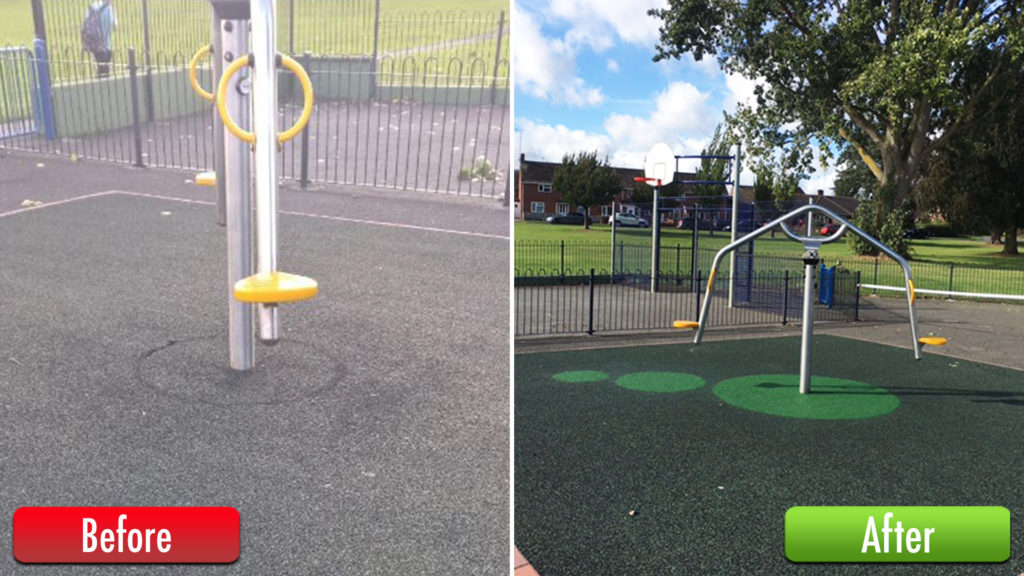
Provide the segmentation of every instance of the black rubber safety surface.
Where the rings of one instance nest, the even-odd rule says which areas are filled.
[[[714,391],[717,384],[744,376],[794,374],[799,370],[800,338],[781,338],[715,342],[710,334],[703,343],[516,355],[515,360],[515,543],[542,576],[610,574],[873,574],[877,573],[1016,574],[1024,573],[1024,529],[1017,518],[1024,513],[1024,373],[930,354],[917,363],[910,350],[821,335],[814,339],[813,374],[871,385],[851,392],[875,394],[879,387],[899,398],[899,406],[884,414],[858,419],[819,420],[768,414],[729,404]],[[785,559],[784,514],[795,505],[1001,505],[1011,511],[1011,559],[995,565],[795,564]],[[707,380],[706,386],[675,391],[629,389],[615,383],[628,374],[657,372],[690,374]],[[552,376],[585,371],[607,377],[570,379]],[[769,376],[768,387],[785,386]]]
[[[243,376],[227,370],[227,288],[224,229],[214,225],[214,207],[112,194],[0,218],[0,502],[8,521],[0,523],[0,573],[204,573],[213,570],[243,574],[413,574],[440,568],[455,574],[505,573],[508,565],[508,241],[282,215],[280,268],[317,279],[322,290],[315,300],[281,307],[282,341],[276,348],[257,347],[257,371]],[[241,514],[241,557],[231,566],[23,566],[11,556],[11,515],[20,506],[234,506]]]

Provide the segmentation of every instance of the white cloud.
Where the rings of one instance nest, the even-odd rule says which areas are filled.
[[[590,133],[582,130],[573,130],[561,125],[539,124],[527,119],[519,118],[516,122],[522,135],[520,150],[529,159],[557,162],[561,160],[564,154],[583,151],[597,151],[599,158],[608,157],[612,147],[611,139],[607,135]]]
[[[564,126],[538,123],[525,119],[516,119],[517,127],[522,133],[522,151],[530,158],[558,162],[565,153],[596,150],[602,158],[606,156],[614,166],[640,168],[647,153],[655,143],[664,142],[680,154],[697,154],[706,145],[718,119],[716,112],[708,105],[709,94],[700,92],[694,85],[683,82],[676,82],[669,85],[653,99],[656,108],[647,116],[621,114],[610,114],[603,122],[603,132],[590,132],[582,130],[572,130]],[[690,168],[680,163],[680,169]]]
[[[619,73],[620,69],[619,65],[617,61],[612,59],[607,59],[606,65],[608,70],[614,73]]]
[[[576,75],[574,57],[570,48],[562,41],[545,37],[533,16],[513,6],[513,16],[516,20],[515,80],[517,88],[534,97],[573,106],[595,106],[604,102],[604,95],[600,88],[590,86],[581,78]]]
[[[707,138],[719,119],[708,104],[709,94],[703,93],[691,84],[684,82],[673,82],[655,97],[655,110],[647,117],[619,114],[612,114],[604,121],[604,128],[613,141],[617,143],[620,150],[625,151],[639,152],[642,157],[655,143],[664,142],[675,148],[685,144],[689,145]]]
[[[739,104],[745,104],[756,110],[757,106],[757,102],[754,92],[755,87],[760,83],[758,80],[748,78],[739,74],[732,73],[725,75],[725,82],[728,93],[724,99],[723,106],[726,111],[731,112],[735,111]]]
[[[648,9],[666,7],[665,0],[551,0],[548,9],[548,14],[569,23],[570,29],[566,36],[566,41],[579,45],[587,45],[599,53],[611,47],[616,37],[627,43],[642,46],[653,46],[658,38],[658,20],[647,15]]]

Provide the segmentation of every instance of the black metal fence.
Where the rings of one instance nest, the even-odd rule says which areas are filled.
[[[381,15],[380,1],[285,0],[279,13],[290,44],[301,47],[319,46],[326,52],[295,55],[311,75],[316,101],[313,117],[301,136],[283,146],[280,175],[303,183],[331,183],[441,192],[480,197],[506,197],[509,183],[510,97],[507,27],[504,11],[487,17],[465,18],[463,13]],[[38,39],[34,46],[0,48],[0,147],[150,166],[205,170],[213,166],[213,106],[193,94],[186,75],[192,49],[209,41],[211,23],[207,0],[124,0],[117,2],[120,44],[107,76],[99,79],[97,63],[79,46],[78,31],[88,2],[76,0],[33,0],[39,33],[40,21],[50,44]],[[291,125],[301,109],[301,97],[292,78],[283,72],[279,79],[280,124]],[[134,41],[150,47],[146,51],[131,46]],[[156,29],[168,39],[155,41]],[[202,72],[209,87],[209,65]],[[419,30],[431,23],[439,25],[429,31]],[[175,50],[157,51],[152,47],[166,46]]]
[[[670,330],[675,320],[698,320],[707,282],[707,275],[685,276],[662,275],[657,279],[658,291],[652,291],[649,270],[623,271],[613,277],[607,270],[599,271],[592,270],[571,273],[527,276],[517,269],[515,281],[515,336],[585,333],[660,331]],[[746,279],[746,288],[735,291],[732,306],[728,305],[729,276],[716,276],[708,318],[708,326],[784,325],[801,321],[804,275],[782,271],[756,273]],[[814,321],[855,321],[859,314],[859,273],[842,272],[836,274],[832,298],[814,306]]]
[[[962,264],[910,261],[917,289],[970,293],[1017,296],[1024,295],[1024,271]],[[600,241],[516,241],[514,248],[515,267],[526,275],[541,275],[560,274],[564,270],[611,269],[613,252],[609,243]],[[709,274],[716,249],[701,248],[694,252],[690,245],[663,243],[660,248],[659,267],[662,275]],[[902,268],[895,262],[886,258],[834,257],[825,255],[824,262],[829,265],[860,273],[865,284],[900,287],[904,284]],[[798,253],[790,256],[755,251],[751,254],[741,254],[739,268],[743,273],[782,272],[787,270],[792,274],[799,274],[803,265]],[[649,244],[615,243],[615,270],[617,274],[625,270],[651,270],[651,250]],[[877,291],[879,295],[900,295],[896,292]],[[728,259],[723,264],[723,272],[728,272]],[[918,297],[930,297],[919,292]]]
[[[281,0],[278,4],[278,47],[292,56],[308,52],[320,55],[396,58],[413,55],[423,58],[433,56],[438,59],[487,60],[493,65],[509,58],[509,23],[505,11],[450,10],[438,11],[420,9],[414,4],[384,0]],[[118,22],[112,38],[115,59],[126,60],[128,48],[134,48],[144,65],[151,53],[190,55],[210,40],[212,11],[208,0],[119,0],[112,6]],[[89,5],[96,0],[24,0],[32,4],[36,36],[44,39],[51,51],[81,50],[80,29]]]

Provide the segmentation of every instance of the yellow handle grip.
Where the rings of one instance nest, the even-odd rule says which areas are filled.
[[[188,72],[190,84],[195,93],[205,100],[213,102],[214,98],[214,94],[205,90],[199,83],[197,68],[199,62],[203,57],[211,52],[211,45],[205,45],[198,50],[193,56],[190,62]]]
[[[285,55],[281,55],[281,64],[298,77],[304,96],[303,108],[299,118],[295,124],[286,131],[278,133],[277,139],[279,143],[283,143],[293,138],[305,128],[311,116],[313,108],[313,90],[310,78],[300,64],[293,59]],[[225,102],[230,79],[243,67],[248,65],[250,61],[250,55],[245,55],[232,62],[224,71],[218,86],[216,104],[224,126],[239,139],[251,143],[255,142],[254,134],[239,127],[230,116],[226,108]]]

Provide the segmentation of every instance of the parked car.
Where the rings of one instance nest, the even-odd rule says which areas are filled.
[[[839,224],[834,222],[830,222],[820,229],[820,233],[824,236],[828,236],[833,234],[839,230],[840,226]]]
[[[615,214],[615,223],[621,226],[646,228],[650,226],[650,223],[644,218],[630,214],[620,213]]]
[[[584,223],[584,215],[580,213],[570,213],[566,214],[559,214],[547,217],[545,221],[550,224],[571,224],[580,225]]]
[[[676,221],[675,227],[678,229],[693,229],[693,217],[685,217]]]
[[[904,237],[908,239],[926,239],[931,237],[931,233],[926,229],[910,228],[904,231]]]

